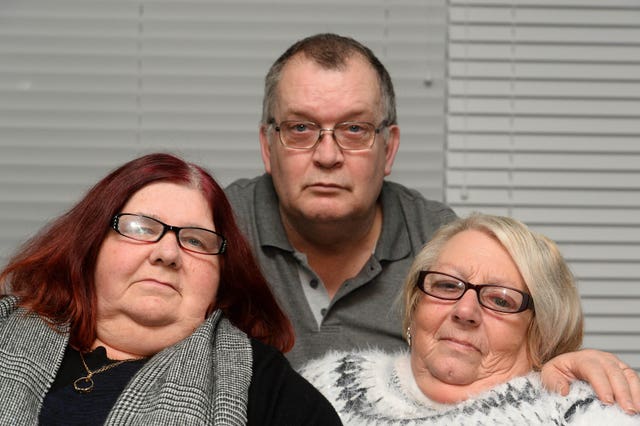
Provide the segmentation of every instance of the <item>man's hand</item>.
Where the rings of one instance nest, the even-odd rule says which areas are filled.
[[[552,359],[542,367],[541,376],[545,387],[562,395],[568,395],[570,383],[577,379],[588,382],[593,388],[600,400],[607,404],[616,403],[627,412],[634,414],[640,412],[640,378],[635,371],[611,353],[590,349],[586,349],[563,354]]]

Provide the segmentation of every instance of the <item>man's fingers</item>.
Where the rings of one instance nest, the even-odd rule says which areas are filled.
[[[548,390],[559,394],[565,396],[568,394],[571,383],[576,379],[566,372],[555,366],[550,363],[544,365],[541,371],[541,379],[544,386]]]
[[[589,375],[581,375],[581,379],[589,382],[599,399],[604,403],[608,405],[613,405],[616,401],[620,405],[619,398],[624,399],[625,395],[630,396],[627,387],[625,389],[626,381],[622,380],[622,370],[612,367],[606,368],[601,364],[595,363],[587,370]]]
[[[542,367],[542,381],[547,389],[564,395],[568,393],[570,383],[576,379],[585,381],[589,383],[598,397],[603,403],[611,405],[615,403],[628,413],[640,413],[640,376],[631,368],[613,354],[591,349],[581,350],[581,351],[562,354],[552,359]]]
[[[636,413],[640,412],[640,378],[635,370],[623,364],[621,371],[622,377],[620,387],[621,391],[620,394],[618,389],[614,384],[614,392],[616,400],[625,411],[629,413]]]

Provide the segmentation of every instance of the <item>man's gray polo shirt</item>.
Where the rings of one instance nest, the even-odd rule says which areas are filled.
[[[270,176],[263,175],[252,179],[241,179],[227,187],[226,192],[237,216],[239,225],[251,243],[264,273],[281,306],[291,319],[295,329],[296,341],[294,348],[287,356],[295,368],[329,350],[352,350],[357,348],[378,347],[388,351],[400,349],[405,345],[402,335],[399,296],[405,278],[413,259],[437,228],[455,218],[454,212],[442,203],[425,199],[418,192],[385,180],[379,200],[383,211],[382,231],[374,253],[357,276],[345,281],[328,305],[319,326],[302,286],[320,282],[319,278],[309,267],[303,254],[295,252],[287,238],[280,218],[277,197]]]

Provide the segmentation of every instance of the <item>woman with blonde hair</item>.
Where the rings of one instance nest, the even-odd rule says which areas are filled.
[[[346,425],[486,424],[598,424],[613,422],[618,425],[640,425],[640,416],[627,414],[618,407],[603,405],[586,382],[574,382],[567,397],[544,390],[539,372],[542,365],[557,355],[578,349],[582,343],[583,316],[574,278],[555,244],[549,239],[530,230],[522,223],[510,218],[476,214],[444,225],[416,257],[404,284],[404,328],[410,351],[390,355],[375,350],[353,353],[334,353],[307,365],[302,372],[333,404]],[[629,380],[638,382],[634,371],[628,368]]]

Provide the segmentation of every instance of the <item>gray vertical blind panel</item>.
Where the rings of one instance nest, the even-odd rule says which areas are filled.
[[[403,141],[391,179],[419,189],[429,198],[444,199],[445,66],[447,6],[445,0],[260,1],[224,1],[12,0],[0,2],[0,267],[19,243],[74,203],[95,182],[114,167],[141,154],[154,151],[172,151],[208,167],[223,185],[241,177],[250,177],[263,172],[257,137],[264,75],[275,58],[295,40],[314,33],[332,31],[357,38],[372,48],[390,70],[396,88]]]
[[[456,1],[449,1],[448,82],[446,200],[460,215],[476,210],[516,217],[557,241],[578,280],[586,319],[585,346],[614,352],[636,369],[640,368],[640,3],[636,0]]]

